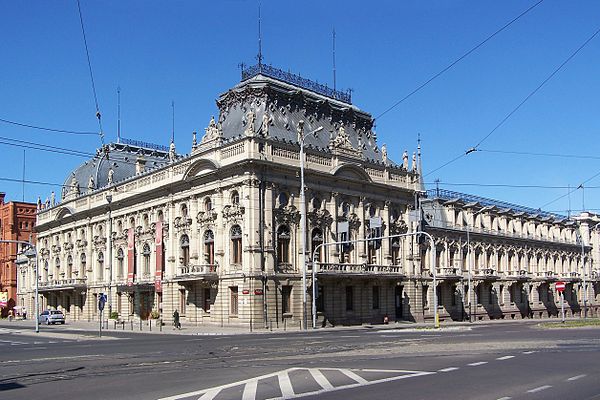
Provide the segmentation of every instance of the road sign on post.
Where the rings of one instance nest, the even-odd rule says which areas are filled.
[[[555,287],[558,292],[563,292],[565,288],[565,283],[561,281],[557,281],[559,282],[556,282]]]

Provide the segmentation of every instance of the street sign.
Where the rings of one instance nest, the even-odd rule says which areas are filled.
[[[103,312],[107,298],[105,294],[100,293],[98,301],[98,309]]]
[[[563,292],[565,288],[565,283],[561,281],[557,281],[559,282],[556,282],[555,287],[558,292]]]

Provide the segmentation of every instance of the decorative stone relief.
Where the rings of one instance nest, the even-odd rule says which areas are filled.
[[[202,211],[198,212],[197,217],[197,222],[202,225],[205,225],[210,224],[215,222],[217,218],[217,212],[213,210],[209,211]]]
[[[215,121],[214,116],[211,116],[211,118],[209,124],[207,128],[205,128],[205,134],[203,137],[201,142],[204,143],[208,142],[212,140],[218,139],[222,137],[222,133],[220,129],[218,127],[216,122]]]
[[[300,214],[296,207],[292,205],[288,205],[280,208],[275,211],[276,221],[280,224],[293,224],[295,225],[299,223],[300,219]]]
[[[324,228],[329,226],[333,223],[333,218],[328,210],[317,209],[307,213],[308,220],[310,221],[311,226]]]
[[[224,207],[222,212],[224,218],[227,223],[232,224],[236,223],[238,224],[242,222],[242,219],[246,209],[238,204],[236,205],[228,205]]]

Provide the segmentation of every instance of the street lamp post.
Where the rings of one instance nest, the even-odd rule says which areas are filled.
[[[298,142],[300,146],[300,177],[301,181],[300,194],[300,208],[301,218],[300,222],[301,226],[301,254],[302,276],[303,298],[303,329],[307,330],[307,292],[306,271],[307,267],[306,258],[306,210],[305,195],[304,172],[304,141],[305,137],[304,130],[304,120],[299,120],[297,128],[298,138]],[[315,135],[324,128],[321,126],[308,133]]]
[[[437,292],[436,290],[437,278],[435,264],[436,264],[435,245],[433,238],[429,233],[419,231],[415,232],[385,236],[374,238],[349,240],[345,241],[326,243],[322,243],[316,246],[313,252],[312,259],[312,326],[314,330],[316,327],[316,282],[317,284],[316,270],[318,251],[327,246],[336,246],[342,244],[357,243],[366,242],[372,240],[376,240],[391,239],[422,234],[429,238],[431,245],[431,266],[433,277],[434,312],[434,327],[439,329],[439,317],[437,304],[438,304]]]
[[[35,264],[34,268],[35,272],[35,298],[34,302],[35,332],[39,334],[39,323],[38,319],[39,311],[39,283],[38,262],[37,251],[36,246],[32,243],[27,241],[17,240],[0,240],[0,243],[10,243],[23,244],[29,246],[29,250],[32,252],[26,252],[24,253],[27,258],[31,260],[32,258],[35,260]]]
[[[112,211],[111,207],[112,199],[112,194],[107,194],[106,198],[108,205],[108,244],[107,242],[108,248],[108,265],[109,269],[108,292],[108,302],[109,318],[111,318],[112,310],[112,297],[111,293],[112,283],[112,237],[112,217],[111,213]]]

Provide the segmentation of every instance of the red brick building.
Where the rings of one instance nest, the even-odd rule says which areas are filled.
[[[4,202],[5,197],[5,193],[0,193],[0,239],[5,240],[18,240],[31,241],[35,244],[35,234],[34,229],[36,218],[36,204],[30,203],[12,201],[7,203]],[[8,314],[8,310],[13,308],[16,304],[17,296],[17,274],[16,261],[17,253],[22,249],[22,245],[10,243],[0,243],[0,292],[8,292],[8,307],[1,310],[3,318]]]

